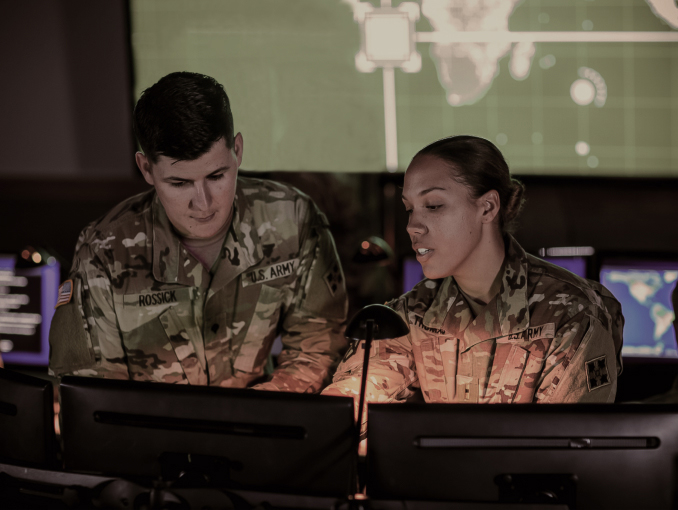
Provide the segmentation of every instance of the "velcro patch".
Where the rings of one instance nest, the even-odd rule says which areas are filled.
[[[339,287],[343,281],[343,278],[338,263],[333,265],[325,274],[323,278],[325,281],[332,296],[334,296]]]
[[[587,376],[587,382],[589,391],[611,384],[605,355],[588,361],[585,364]]]
[[[297,258],[253,270],[244,274],[242,278],[242,286],[245,287],[250,285],[262,283],[281,278],[287,277],[295,274],[299,266],[299,259]]]
[[[56,301],[55,309],[62,305],[68,304],[71,301],[73,293],[73,280],[70,279],[65,281],[59,286],[57,302]]]
[[[539,338],[554,338],[555,334],[555,323],[549,323],[528,328],[521,332],[502,337],[497,339],[497,343],[513,343],[524,342]]]

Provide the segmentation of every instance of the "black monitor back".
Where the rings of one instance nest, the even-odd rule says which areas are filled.
[[[673,508],[678,448],[678,405],[576,405],[370,404],[368,412],[368,463],[367,494],[374,498],[383,499],[522,503],[556,501],[580,509]]]
[[[350,398],[263,391],[70,377],[64,377],[61,383],[62,436],[64,445],[64,462],[66,469],[80,472],[121,476],[134,479],[152,479],[162,476],[164,480],[175,480],[189,473],[194,481],[208,479],[210,485],[240,489],[340,496],[349,494],[351,474],[355,461],[353,442],[353,402]]]
[[[0,462],[4,462],[35,467],[55,467],[57,444],[55,439],[53,406],[54,400],[52,382],[6,369],[0,367]]]

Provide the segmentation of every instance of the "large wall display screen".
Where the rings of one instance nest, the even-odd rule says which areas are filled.
[[[364,171],[404,170],[417,150],[439,138],[456,134],[470,134],[488,138],[499,146],[515,173],[551,175],[678,176],[678,150],[672,142],[678,132],[678,7],[673,1],[661,0],[419,0],[414,2],[341,0],[253,0],[206,1],[131,0],[131,12],[136,96],[167,73],[187,70],[211,75],[224,84],[231,98],[236,127],[246,139],[243,168],[257,170]]]

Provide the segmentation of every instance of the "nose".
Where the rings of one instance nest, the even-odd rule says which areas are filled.
[[[211,196],[205,182],[197,181],[194,184],[194,195],[192,199],[191,198],[190,208],[197,211],[205,212],[209,210],[211,203]]]
[[[427,233],[427,228],[421,221],[418,214],[413,211],[409,216],[408,223],[406,229],[410,236],[417,235],[421,235]]]

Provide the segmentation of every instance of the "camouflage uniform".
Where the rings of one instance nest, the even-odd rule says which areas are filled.
[[[438,280],[423,280],[413,290],[388,304],[409,322],[410,334],[405,337],[374,342],[371,351],[367,388],[367,402],[400,402],[411,395],[411,387],[420,387],[426,402],[516,403],[613,402],[616,393],[617,376],[621,371],[621,350],[623,319],[620,306],[610,292],[598,283],[580,278],[567,271],[525,253],[515,240],[509,236],[500,291],[474,320],[470,307],[452,277]],[[357,353],[349,351],[336,372],[333,383],[322,393],[358,396],[364,350],[359,348]]]
[[[281,333],[283,349],[271,379],[257,388],[301,392],[317,392],[324,386],[346,343],[341,332],[347,309],[347,298],[341,269],[326,218],[306,195],[280,183],[239,177],[232,221],[213,276],[181,244],[154,189],[126,200],[81,233],[71,271],[73,298],[57,308],[50,331],[50,373],[242,388],[261,381],[274,338]]]

